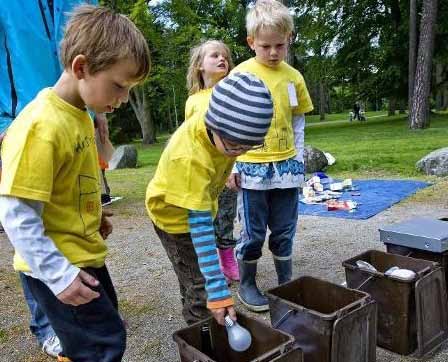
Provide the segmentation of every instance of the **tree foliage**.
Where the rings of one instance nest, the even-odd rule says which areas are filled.
[[[409,18],[409,2],[392,0],[281,0],[290,7],[295,23],[295,31],[290,48],[292,65],[301,71],[305,78],[316,109],[323,119],[326,112],[342,111],[350,108],[355,101],[360,101],[366,108],[377,109],[388,106],[390,114],[394,114],[396,108],[404,110],[408,102]],[[163,130],[173,131],[183,120],[185,101],[187,97],[186,78],[190,49],[204,39],[221,39],[230,47],[236,65],[252,55],[246,44],[245,16],[247,8],[254,1],[244,0],[103,0],[103,4],[129,16],[144,34],[151,49],[152,69],[149,79],[132,93],[130,108],[119,112],[111,117],[112,134],[118,137],[121,129],[130,138],[137,137],[142,138],[144,143],[152,143],[156,138],[156,134]],[[448,15],[448,3],[439,1],[439,6],[435,36],[433,81],[430,88],[432,97],[440,107],[448,107]],[[423,0],[416,0],[417,14],[421,14]]]

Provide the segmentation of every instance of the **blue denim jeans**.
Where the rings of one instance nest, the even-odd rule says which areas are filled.
[[[123,322],[116,307],[116,295],[106,267],[100,268],[82,268],[96,278],[100,283],[99,287],[94,288],[101,296],[86,304],[75,306],[65,304],[59,301],[47,286],[39,280],[25,275],[29,289],[48,318],[60,340],[64,355],[74,362],[117,362],[121,361],[126,345],[126,333]]]
[[[47,317],[40,307],[30,291],[26,277],[23,273],[19,273],[23,291],[25,299],[29,309],[30,313],[30,323],[29,327],[31,332],[37,339],[38,343],[42,346],[45,340],[54,335],[55,333]]]
[[[241,226],[241,233],[236,248],[236,255],[238,259],[248,261],[256,260],[260,258],[268,227],[271,232],[269,239],[269,248],[275,257],[284,258],[290,257],[292,253],[292,246],[295,233],[298,216],[298,188],[288,188],[286,189],[256,190],[242,189],[238,195],[238,215]]]

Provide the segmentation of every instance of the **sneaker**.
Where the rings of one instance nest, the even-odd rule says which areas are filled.
[[[238,281],[239,279],[239,271],[237,263],[234,256],[233,249],[234,248],[229,248],[225,249],[218,249],[218,252],[222,271],[225,276],[229,279],[234,281]]]
[[[62,352],[62,348],[60,344],[59,338],[55,335],[52,336],[45,340],[42,346],[42,351],[49,355],[49,356],[57,358],[60,353]]]
[[[57,361],[60,362],[72,362],[69,358],[61,354],[60,353],[57,357]]]
[[[101,202],[103,206],[104,206],[110,203],[111,202],[111,198],[109,194],[101,194]]]

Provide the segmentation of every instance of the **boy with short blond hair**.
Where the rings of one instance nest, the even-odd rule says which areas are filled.
[[[103,7],[81,6],[75,10],[68,24],[61,46],[61,57],[64,70],[54,87],[42,90],[32,102],[27,105],[10,126],[2,145],[2,157],[4,168],[0,185],[0,219],[15,249],[14,268],[25,273],[31,292],[49,319],[61,342],[65,358],[75,361],[120,361],[125,350],[126,335],[123,323],[118,313],[117,298],[105,264],[107,249],[104,239],[111,233],[112,227],[101,208],[97,150],[95,146],[94,129],[88,110],[98,113],[111,112],[129,99],[129,90],[145,78],[150,70],[149,50],[145,39],[130,20]]]
[[[298,190],[303,181],[304,169],[303,158],[304,136],[304,114],[314,109],[302,75],[284,61],[293,28],[293,20],[287,8],[276,0],[258,0],[246,16],[247,40],[251,49],[255,51],[255,56],[237,66],[232,72],[249,72],[260,78],[271,92],[274,105],[274,116],[262,149],[250,151],[238,158],[234,171],[228,183],[235,188],[240,188],[238,199],[238,213],[242,228],[236,251],[240,272],[239,298],[245,306],[254,311],[264,311],[268,309],[267,299],[259,290],[255,281],[258,260],[262,254],[262,249],[268,226],[271,232],[269,239],[269,247],[273,256],[279,284],[290,281],[292,273],[292,244],[296,228],[298,213]]]

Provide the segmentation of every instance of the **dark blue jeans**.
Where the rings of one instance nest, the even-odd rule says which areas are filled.
[[[63,353],[74,362],[117,362],[121,361],[126,345],[126,332],[122,321],[117,309],[117,300],[111,279],[105,267],[100,268],[82,268],[100,281],[100,285],[95,289],[100,293],[100,297],[86,304],[74,307],[60,302],[47,286],[39,280],[25,275],[30,290],[42,310],[47,316],[61,342]]]
[[[26,277],[23,273],[19,273],[25,299],[29,308],[31,317],[30,320],[30,329],[34,336],[35,335],[39,344],[43,345],[44,341],[55,334],[46,315],[41,309],[29,289],[28,282]]]
[[[292,253],[292,245],[298,217],[298,188],[259,190],[242,189],[238,196],[238,215],[241,226],[241,234],[237,244],[236,251],[237,258],[241,260],[250,261],[256,260],[260,258],[268,227],[271,232],[269,239],[269,248],[275,257],[284,258],[290,257]]]

